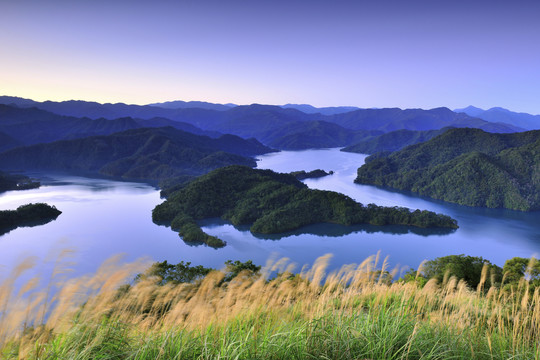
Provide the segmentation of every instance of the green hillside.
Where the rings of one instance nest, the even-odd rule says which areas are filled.
[[[476,206],[496,208],[504,208],[527,211],[540,209],[540,131],[533,131],[510,134],[494,134],[475,129],[453,129],[424,143],[410,146],[400,151],[384,156],[367,157],[365,165],[358,169],[357,183],[378,185],[416,192],[421,195],[469,206]]]
[[[159,180],[182,175],[199,175],[219,167],[234,164],[256,166],[256,161],[250,156],[274,151],[254,140],[245,140],[236,136],[228,135],[215,139],[193,134],[170,128],[147,128],[130,130],[105,136],[96,136],[73,140],[59,141],[47,144],[40,144],[11,150],[0,154],[0,169],[30,169],[72,171],[133,179],[152,180]]]

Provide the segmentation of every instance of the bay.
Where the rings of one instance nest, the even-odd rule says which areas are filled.
[[[73,250],[71,257],[73,273],[78,274],[95,271],[101,262],[114,255],[124,253],[124,262],[146,257],[151,261],[189,261],[193,264],[220,268],[226,260],[252,260],[258,264],[264,264],[269,257],[286,257],[298,265],[297,270],[324,254],[333,253],[330,269],[338,268],[343,264],[360,263],[367,257],[381,251],[381,257],[388,256],[391,265],[418,267],[422,260],[453,254],[480,256],[502,266],[505,260],[515,256],[528,257],[540,253],[540,212],[526,213],[506,210],[470,208],[370,186],[354,184],[357,169],[364,161],[366,155],[341,152],[337,149],[286,151],[259,156],[258,167],[283,172],[320,169],[335,171],[333,175],[317,179],[308,179],[304,182],[312,188],[341,192],[362,203],[425,209],[450,215],[458,220],[460,228],[451,232],[391,226],[356,226],[350,227],[328,224],[311,225],[294,232],[268,236],[252,234],[246,227],[235,227],[219,219],[209,219],[202,222],[203,230],[228,242],[223,249],[187,245],[169,228],[152,224],[151,209],[162,201],[158,190],[146,184],[80,177],[61,174],[33,174],[44,178],[41,189],[0,193],[0,209],[11,209],[30,202],[47,202],[64,212],[54,221],[42,226],[16,229],[0,237],[0,272],[8,273],[13,266],[26,256],[35,256],[44,269],[50,269],[52,261],[63,248]]]

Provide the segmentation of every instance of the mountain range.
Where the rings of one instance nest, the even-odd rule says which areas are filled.
[[[147,105],[103,104],[82,101],[40,102],[20,98],[3,96],[0,100],[4,105],[0,111],[0,131],[25,144],[103,134],[140,127],[171,126],[196,133],[217,136],[221,133],[229,133],[245,138],[254,137],[268,146],[283,149],[299,149],[344,146],[348,146],[372,136],[396,130],[404,129],[417,131],[436,130],[445,127],[473,127],[492,132],[514,132],[524,130],[511,124],[489,122],[463,113],[456,113],[446,108],[439,108],[427,110],[390,108],[384,109],[360,109],[328,115],[320,113],[306,113],[292,107],[285,108],[278,106],[253,104],[244,106],[220,105],[220,110],[205,108],[165,108],[159,106],[202,106],[209,103],[195,102],[182,102],[177,105],[166,103]],[[19,123],[11,128],[6,114],[16,112],[15,109],[33,111],[34,113],[26,117],[24,126]],[[43,126],[43,119],[52,118],[51,113],[58,116],[66,116],[54,126]],[[50,114],[38,113],[39,109]],[[100,121],[94,124],[88,120]],[[188,124],[195,127],[188,130]]]
[[[468,115],[492,122],[502,122],[516,125],[517,126],[529,130],[540,129],[540,115],[533,115],[526,113],[515,112],[499,107],[495,107],[485,110],[472,106],[467,106],[469,107],[453,110],[456,112],[468,114]]]
[[[287,104],[285,105],[281,105],[282,108],[290,108],[294,109],[310,114],[314,114],[319,113],[325,115],[333,115],[343,113],[361,109],[357,107],[348,106],[330,107],[324,107],[318,108],[308,104]]]
[[[198,135],[217,137],[223,134],[213,131],[205,131],[187,123],[160,118],[154,118],[147,120],[126,117],[109,120],[104,118],[94,119],[60,115],[33,107],[29,108],[21,108],[0,104],[0,141],[0,150],[5,150],[19,146],[50,142],[58,140],[80,138],[98,135],[107,135],[115,132],[146,127],[160,127],[169,126]]]

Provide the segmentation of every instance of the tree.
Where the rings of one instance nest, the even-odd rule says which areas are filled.
[[[514,258],[507,260],[504,265],[502,270],[505,277],[505,284],[518,284],[522,278],[528,281],[530,286],[537,287],[540,283],[540,263],[534,258],[529,259],[525,258],[518,257],[514,257]]]
[[[489,272],[485,281],[487,287],[500,283],[502,276],[502,269],[481,257],[466,256],[462,254],[460,255],[452,255],[438,258],[426,262],[422,271],[423,276],[428,279],[435,278],[441,284],[446,275],[450,276],[454,276],[459,280],[464,280],[471,288],[476,289],[481,280],[484,266],[488,267]]]
[[[154,263],[144,274],[137,275],[136,280],[137,281],[143,277],[157,277],[162,279],[157,284],[163,285],[170,283],[178,284],[179,283],[189,283],[202,278],[208,274],[213,269],[204,267],[201,265],[191,266],[191,262],[186,262],[182,261],[176,265],[170,264],[166,261]]]
[[[251,272],[253,274],[258,274],[262,266],[258,266],[253,264],[251,260],[245,262],[241,262],[237,260],[233,262],[232,260],[228,260],[225,262],[226,268],[226,275],[223,281],[230,281],[237,276],[240,272],[245,271]]]

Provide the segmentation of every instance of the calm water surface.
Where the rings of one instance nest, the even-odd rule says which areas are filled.
[[[31,228],[20,228],[0,237],[0,273],[8,271],[25,256],[35,256],[47,265],[61,249],[73,249],[73,266],[75,274],[94,271],[102,261],[117,253],[125,253],[125,260],[147,257],[155,261],[167,260],[171,262],[188,261],[206,266],[219,267],[228,259],[245,261],[250,259],[262,265],[271,256],[288,257],[300,267],[305,264],[312,264],[316,258],[327,253],[335,254],[330,265],[334,268],[347,263],[358,263],[380,250],[383,257],[389,256],[390,264],[417,267],[422,260],[453,254],[464,254],[484,257],[501,266],[506,259],[516,256],[528,257],[540,253],[540,212],[524,213],[512,211],[468,208],[353,183],[357,169],[364,161],[365,155],[346,153],[334,149],[274,153],[259,157],[258,167],[283,172],[318,169],[333,170],[335,174],[319,179],[309,179],[304,182],[311,188],[339,191],[362,203],[425,209],[447,214],[457,219],[460,227],[457,231],[435,231],[403,227],[345,226],[321,224],[306,227],[298,231],[277,236],[255,236],[245,228],[238,228],[214,218],[203,222],[204,230],[227,241],[228,245],[222,249],[187,245],[169,228],[152,224],[151,209],[162,201],[156,188],[143,184],[49,174],[42,188],[38,189],[0,194],[0,209],[11,209],[30,202],[46,202],[55,206],[63,212],[57,220],[45,225]]]

